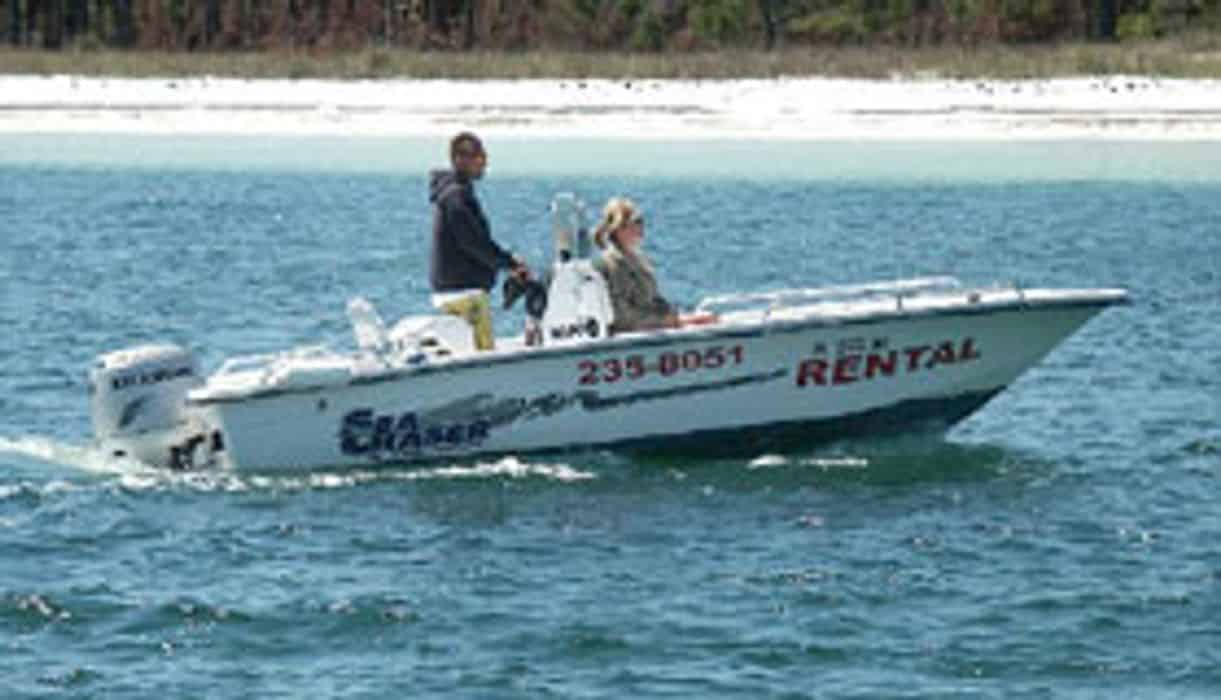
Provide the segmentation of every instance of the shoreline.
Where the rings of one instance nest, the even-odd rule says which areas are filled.
[[[907,141],[934,140],[1084,140],[1221,141],[1221,81],[1170,79],[1131,76],[1012,81],[990,80],[878,80],[819,78],[788,78],[737,80],[358,80],[354,81],[210,78],[105,78],[70,76],[0,75],[0,134],[224,134],[368,137],[443,136],[465,128],[501,138],[567,138],[632,140]]]

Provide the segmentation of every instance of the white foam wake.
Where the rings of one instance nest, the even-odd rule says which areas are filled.
[[[825,471],[844,469],[863,469],[869,467],[869,460],[861,457],[849,456],[791,458],[783,455],[771,454],[766,454],[755,458],[748,463],[748,469],[754,470],[761,469],[789,467],[819,468]]]
[[[0,454],[6,453],[44,462],[68,466],[92,473],[103,474],[124,474],[142,471],[152,471],[151,467],[131,458],[116,458],[90,445],[79,445],[61,442],[43,436],[26,436],[14,438],[7,438],[0,436]]]
[[[563,482],[577,482],[596,478],[595,474],[564,463],[526,461],[510,456],[498,460],[415,468],[388,466],[384,468],[355,470],[313,471],[296,474],[250,474],[221,471],[175,472],[155,468],[130,458],[116,458],[90,446],[62,443],[46,437],[29,436],[16,438],[0,438],[0,454],[6,453],[49,463],[67,466],[92,474],[117,477],[119,487],[137,491],[184,487],[200,491],[236,492],[265,490],[296,491],[349,488],[374,483],[393,481],[409,482],[426,480],[519,479],[533,478]],[[0,497],[7,496],[0,489]]]
[[[433,467],[391,467],[356,470],[315,471],[298,474],[242,474],[227,472],[202,472],[188,473],[158,472],[156,480],[126,479],[124,485],[131,488],[140,487],[148,488],[176,484],[203,491],[241,492],[246,491],[303,491],[352,488],[372,484],[391,482],[414,482],[436,480],[520,479],[531,478],[561,482],[577,482],[597,478],[594,473],[580,470],[563,463],[524,462],[515,457],[506,457],[495,461]]]

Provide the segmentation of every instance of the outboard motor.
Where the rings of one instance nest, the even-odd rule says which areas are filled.
[[[119,456],[131,456],[156,464],[171,461],[171,447],[185,436],[183,432],[190,422],[184,406],[187,391],[201,383],[197,360],[189,351],[174,345],[144,345],[100,355],[90,371],[91,408],[95,438]]]
[[[551,206],[555,254],[545,307],[540,324],[543,344],[553,344],[590,338],[606,337],[613,319],[613,310],[605,280],[594,267],[590,258],[592,249],[590,235],[584,220],[585,206],[575,195],[566,193],[555,196]]]

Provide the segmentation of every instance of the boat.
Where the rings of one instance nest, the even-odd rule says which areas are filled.
[[[476,351],[469,326],[451,315],[413,315],[388,325],[362,297],[347,303],[356,347],[338,350],[322,345],[230,359],[204,375],[193,352],[175,344],[146,344],[101,354],[89,373],[95,444],[107,454],[172,469],[281,470],[419,462],[572,450],[622,450],[730,455],[792,450],[846,437],[915,431],[944,431],[988,402],[1095,315],[1129,299],[1125,290],[1110,288],[1053,289],[1004,284],[969,286],[952,277],[929,277],[852,285],[728,294],[703,299],[681,327],[612,335],[613,312],[604,282],[593,266],[584,206],[574,194],[557,195],[551,206],[554,258],[545,281],[523,289],[506,286],[506,301],[525,291],[527,316],[520,336],[499,338],[494,350]]]

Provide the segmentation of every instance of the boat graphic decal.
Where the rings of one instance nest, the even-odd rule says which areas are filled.
[[[574,396],[553,392],[530,398],[509,398],[497,400],[484,410],[494,426],[500,426],[523,420],[529,420],[551,416],[570,408],[574,400]]]
[[[578,384],[586,386],[641,379],[651,376],[669,377],[697,372],[724,371],[744,363],[746,354],[743,344],[728,345],[715,345],[678,351],[668,350],[656,354],[638,353],[622,356],[603,357],[597,360],[585,359],[578,363]]]
[[[841,344],[836,353],[830,354],[822,344],[814,346],[812,357],[801,360],[796,367],[795,382],[797,387],[822,386],[835,386],[893,376],[931,370],[943,365],[959,364],[979,360],[981,355],[973,336],[959,340],[948,340],[937,343],[905,346],[898,349],[889,349],[889,340],[884,338],[873,339],[867,352],[865,342]]]
[[[143,386],[193,376],[195,371],[189,366],[172,368],[161,368],[142,374],[138,373],[114,376],[111,380],[112,389],[118,391],[137,386]]]
[[[487,416],[493,428],[524,420],[547,417],[576,406],[586,411],[602,411],[653,400],[661,400],[710,392],[732,389],[748,385],[784,379],[788,374],[788,369],[779,369],[736,377],[720,381],[650,390],[606,397],[596,390],[580,390],[572,394],[549,393],[528,399],[522,398],[509,398],[490,402],[479,409],[481,415]]]
[[[124,429],[130,426],[144,411],[148,402],[149,397],[146,395],[134,399],[126,403],[122,410],[118,424],[118,429]]]
[[[576,394],[583,409],[590,411],[600,411],[653,400],[660,400],[711,392],[732,389],[751,384],[762,383],[781,379],[787,376],[789,370],[783,369],[776,370],[737,377],[717,382],[682,386],[638,392],[624,395],[605,397],[592,390],[581,391]]]
[[[721,381],[651,390],[607,397],[594,390],[583,390],[568,394],[553,392],[529,398],[498,398],[485,392],[455,400],[430,409],[379,412],[371,408],[354,409],[343,416],[338,433],[339,446],[342,454],[378,461],[409,458],[426,453],[460,453],[478,449],[496,430],[518,422],[544,418],[578,407],[582,410],[596,412],[619,408],[642,402],[662,400],[733,389],[748,385],[782,380],[789,375],[786,367],[774,370],[736,377]]]
[[[349,412],[343,417],[339,437],[341,451],[346,455],[367,457],[375,460],[413,455],[425,451],[447,451],[468,449],[479,445],[488,437],[490,422],[481,417],[444,422],[422,417],[413,411],[398,413],[376,413],[370,408],[360,408]]]

